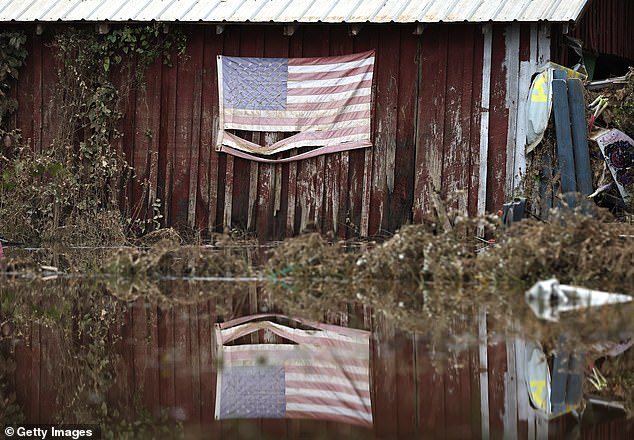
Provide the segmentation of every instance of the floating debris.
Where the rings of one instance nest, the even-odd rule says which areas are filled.
[[[559,313],[594,307],[624,303],[632,301],[632,297],[627,295],[612,293],[572,286],[559,284],[558,279],[551,279],[538,282],[526,292],[525,297],[527,303],[536,316],[542,319],[555,322],[559,320]]]

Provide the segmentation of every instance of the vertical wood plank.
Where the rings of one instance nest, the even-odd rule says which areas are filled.
[[[20,75],[16,85],[17,91],[16,98],[18,102],[18,107],[16,111],[16,116],[15,127],[22,131],[22,137],[24,144],[29,143],[33,148],[35,119],[35,90],[37,86],[34,83],[38,74],[35,70],[36,66],[34,60],[36,54],[40,47],[35,45],[39,43],[39,39],[29,34],[25,47],[29,54],[29,59],[26,63],[20,70]]]
[[[507,97],[507,87],[509,79],[506,63],[507,54],[506,25],[495,23],[492,27],[493,31],[492,36],[490,106],[488,139],[487,170],[486,209],[490,212],[496,212],[502,206],[505,201],[506,165],[509,113],[508,103],[511,97]]]
[[[257,185],[257,211],[257,225],[256,230],[259,238],[266,240],[270,240],[273,236],[275,197],[275,168],[281,165],[267,164],[259,164],[259,177],[256,181]],[[265,145],[271,145],[282,138],[276,133],[268,133],[264,135]]]
[[[192,396],[193,392],[192,369],[192,351],[190,327],[191,323],[188,305],[180,305],[174,308],[174,377],[175,399],[174,417],[180,420],[187,421],[191,420],[194,412]]]
[[[472,438],[480,433],[472,433],[472,418],[473,412],[471,406],[471,383],[470,379],[469,350],[463,349],[458,352],[449,352],[449,364],[447,367],[445,384],[446,430],[446,434],[448,438]],[[452,333],[459,336],[464,335],[467,330],[467,326],[465,321],[454,319],[452,323]]]
[[[368,237],[369,231],[370,206],[371,200],[371,183],[373,163],[373,154],[370,149],[366,149],[364,155],[363,180],[363,186],[361,204],[361,215],[359,229],[359,233],[361,237]]]
[[[199,190],[199,165],[202,151],[201,134],[201,130],[202,114],[201,110],[202,104],[202,84],[204,71],[203,60],[204,44],[198,33],[190,35],[190,36],[196,44],[192,44],[192,57],[197,57],[197,61],[193,67],[194,73],[193,99],[190,148],[191,150],[189,166],[190,172],[189,180],[187,222],[188,226],[191,230],[195,229],[199,223],[196,218]]]
[[[372,360],[373,366],[373,382],[375,401],[375,415],[374,424],[377,437],[382,438],[397,438],[399,430],[398,421],[399,423],[398,411],[399,403],[397,397],[398,388],[397,373],[397,344],[401,342],[395,336],[395,328],[383,313],[377,313],[373,319],[373,356]]]
[[[481,383],[480,378],[481,374],[480,363],[480,346],[481,344],[479,332],[480,328],[480,322],[477,309],[473,307],[470,317],[468,327],[478,338],[478,345],[473,345],[469,347],[469,365],[470,395],[471,432],[470,438],[483,438],[481,399]],[[487,410],[487,419],[488,417],[488,408]]]
[[[525,378],[525,341],[518,337],[514,337],[515,350],[516,382],[517,410],[518,419],[517,434],[519,438],[529,438],[529,426],[534,426],[535,411],[530,406],[528,391]]]
[[[520,62],[519,58],[520,44],[520,23],[516,22],[507,26],[505,31],[506,47],[505,61],[506,73],[506,107],[508,111],[507,143],[506,148],[506,176],[505,195],[511,195],[516,185],[515,178],[515,165],[518,158],[516,149],[517,135],[518,108],[520,96],[520,85],[519,81],[520,73]]]
[[[16,401],[22,408],[26,423],[35,423],[37,420],[31,416],[31,407],[30,403],[32,394],[32,369],[33,363],[32,358],[34,354],[29,343],[28,335],[25,335],[24,339],[18,342],[15,347],[15,385]]]
[[[27,403],[28,407],[28,414],[31,420],[37,421],[41,421],[40,406],[40,393],[42,356],[40,335],[41,331],[41,326],[34,322],[31,329],[31,343],[30,345],[32,354],[31,359],[31,365],[30,388],[31,392]]]
[[[421,337],[417,341],[417,350],[416,348],[417,362],[418,402],[419,438],[446,438],[445,413],[446,408],[444,388],[445,376],[442,372],[437,371],[435,366],[432,361],[432,350],[435,351],[435,347],[425,338]]]
[[[151,204],[149,197],[149,176],[151,160],[151,141],[154,135],[151,131],[150,120],[152,112],[149,111],[148,96],[149,81],[153,79],[149,71],[154,69],[150,65],[145,71],[145,85],[137,90],[129,89],[124,112],[125,116],[121,124],[125,148],[129,157],[128,162],[134,169],[135,178],[131,183],[130,205],[132,218],[144,220],[152,217]],[[129,65],[127,69],[144,68],[135,63],[133,67]],[[126,82],[126,71],[122,80]]]
[[[194,148],[192,143],[193,113],[195,97],[195,88],[197,71],[200,67],[201,58],[199,54],[202,49],[200,40],[192,38],[189,28],[186,32],[189,42],[187,46],[187,59],[178,59],[175,67],[176,73],[176,103],[174,119],[175,123],[172,184],[170,224],[182,228],[189,224],[190,188],[191,158]]]
[[[342,240],[346,239],[347,235],[348,204],[349,186],[349,177],[350,157],[349,152],[345,151],[340,153],[340,157],[338,183],[338,188],[339,205],[337,209],[337,213],[334,228],[335,234]]]
[[[537,64],[540,65],[550,60],[551,56],[551,23],[539,23],[538,50],[538,60]]]
[[[217,222],[219,190],[218,179],[225,174],[220,172],[219,165],[219,153],[215,150],[219,130],[218,123],[219,112],[218,99],[217,65],[216,56],[223,52],[223,36],[215,34],[214,26],[207,26],[205,30],[204,38],[205,42],[204,51],[204,76],[202,98],[202,132],[201,137],[203,148],[201,152],[201,166],[208,163],[207,174],[203,171],[199,172],[199,186],[201,194],[200,200],[207,201],[200,207],[207,214],[207,219],[201,226],[206,227],[209,233],[216,231]]]
[[[324,191],[323,212],[324,210],[322,229],[323,232],[335,232],[338,226],[340,198],[340,189],[341,183],[339,174],[341,163],[341,152],[334,154],[330,154],[325,156],[324,179]]]
[[[389,196],[385,219],[388,231],[395,231],[402,225],[411,221],[414,193],[415,157],[416,153],[415,142],[415,128],[417,116],[417,87],[419,62],[418,45],[418,36],[413,35],[405,29],[401,29],[398,84],[397,123],[394,162],[388,160],[388,181],[393,178],[393,190]]]
[[[132,355],[128,368],[133,372],[133,377],[130,383],[130,388],[145,393],[145,380],[150,361],[148,354],[146,341],[145,340],[147,332],[147,319],[145,306],[141,300],[131,304],[129,310],[131,333],[130,342]]]
[[[325,156],[321,155],[313,159],[315,163],[315,178],[313,179],[314,183],[314,208],[313,223],[315,224],[318,231],[322,231],[324,214],[323,209],[324,205],[325,181],[324,177],[325,171]]]
[[[487,348],[489,397],[489,415],[490,439],[499,439],[503,438],[504,430],[504,421],[503,417],[505,409],[505,391],[507,366],[506,357],[506,343],[500,342],[499,343],[489,344]]]
[[[124,62],[110,74],[111,80],[119,95],[118,107],[122,114],[118,129],[121,135],[116,144],[119,154],[123,156],[129,165],[135,168],[135,177],[131,178],[126,188],[122,188],[123,208],[134,219],[145,219],[146,211],[142,201],[143,195],[143,177],[145,158],[142,154],[141,139],[139,139],[137,126],[141,124],[137,116],[137,103],[140,93],[133,85],[133,73],[138,67],[136,57],[132,57],[129,61]]]
[[[469,171],[470,181],[469,185],[468,208],[469,215],[474,216],[478,214],[478,210],[480,159],[481,124],[484,99],[483,95],[484,55],[484,36],[482,26],[472,26],[470,33],[470,37],[473,43],[472,48],[472,70],[471,74],[466,76],[465,81],[471,81],[471,86],[470,123]]]
[[[288,194],[286,226],[286,237],[293,236],[296,230],[295,227],[296,198],[297,190],[297,162],[292,162],[289,164],[288,185]]]
[[[42,142],[42,132],[43,122],[42,118],[43,100],[43,50],[43,45],[42,36],[33,35],[33,51],[31,54],[31,62],[33,66],[33,79],[32,83],[33,89],[33,148],[35,152],[41,152],[43,147]]]
[[[200,354],[199,362],[200,380],[200,393],[201,419],[206,430],[211,438],[220,438],[220,423],[214,421],[214,414],[216,386],[216,370],[217,360],[214,353],[213,325],[216,320],[215,304],[212,300],[198,305],[199,334]]]
[[[388,197],[394,190],[394,176],[393,172],[396,152],[396,139],[398,112],[398,88],[400,49],[400,41],[401,35],[398,29],[380,27],[375,75],[376,79],[374,116],[374,136],[371,191],[370,198],[370,209],[368,221],[368,235],[378,235],[383,227],[387,227],[386,208]]]
[[[478,158],[478,177],[477,186],[478,190],[477,205],[477,214],[481,215],[486,212],[488,195],[488,189],[487,185],[488,177],[489,133],[490,121],[491,89],[493,27],[490,23],[482,26],[483,38],[483,58],[481,98],[480,129],[480,146]]]
[[[480,306],[478,313],[478,330],[479,352],[479,370],[481,425],[481,438],[486,439],[490,438],[489,394],[489,383],[488,376],[489,372],[488,355],[488,339],[487,314],[485,306]]]
[[[397,331],[395,338],[395,361],[393,366],[396,374],[396,397],[398,438],[415,438],[416,434],[417,417],[416,398],[417,400],[415,357],[415,353],[414,338],[412,334]],[[376,417],[383,417],[379,413]]]
[[[177,66],[164,69],[162,78],[161,103],[160,145],[159,152],[159,171],[158,182],[162,183],[161,196],[164,208],[164,220],[166,225],[171,225],[173,222],[172,216],[173,180],[174,160],[176,140],[176,113],[177,91]]]
[[[142,145],[145,144],[146,158],[146,176],[148,180],[148,190],[146,211],[153,214],[153,205],[156,199],[159,198],[159,189],[158,180],[160,171],[159,168],[159,155],[161,151],[160,147],[162,104],[162,95],[161,97],[163,65],[161,61],[158,60],[146,70],[146,87],[141,108],[146,110],[147,112],[144,116],[146,123],[145,127],[141,126],[144,137]],[[160,209],[163,217],[166,209],[165,200],[161,200]],[[137,110],[139,106],[137,103]]]
[[[55,50],[51,45],[43,44],[41,61],[42,75],[41,100],[42,104],[41,109],[41,151],[49,148],[53,142],[56,134],[54,129],[59,125],[55,123],[59,120],[60,113],[55,102],[56,90],[58,86],[57,70],[55,58],[54,54]]]
[[[464,46],[464,41],[468,41],[468,36],[471,29],[469,25],[452,26],[451,34],[455,37],[448,40],[448,55],[447,62],[449,67],[447,73],[446,111],[444,124],[445,130],[443,151],[442,188],[442,194],[447,201],[451,198],[456,198],[450,206],[463,214],[467,213],[468,204],[469,174],[469,152],[463,146],[470,141],[471,118],[469,113],[472,94],[472,89],[470,81],[464,79],[471,77],[473,66],[473,56],[472,47]]]
[[[225,183],[223,215],[223,228],[226,232],[232,228],[233,220],[233,204],[234,182],[234,177],[236,172],[234,156],[223,153],[225,164],[225,168],[224,183]],[[241,48],[241,32],[237,28],[228,27],[224,32],[224,49],[223,54],[229,56],[239,56]]]
[[[505,386],[504,423],[504,438],[510,439],[518,437],[518,399],[517,376],[515,343],[515,339],[510,336],[506,338],[507,366],[507,371],[505,374]]]
[[[414,222],[421,222],[424,216],[429,214],[431,207],[429,196],[432,192],[439,192],[441,187],[444,135],[445,107],[447,70],[448,30],[447,26],[429,28],[421,41],[421,70],[420,84],[418,129],[416,155],[415,193],[414,200]]]
[[[57,394],[56,385],[60,379],[61,372],[57,367],[57,359],[60,359],[64,354],[60,345],[62,336],[59,333],[60,329],[47,326],[40,326],[39,330],[40,334],[40,377],[38,395],[39,410],[38,423],[52,423],[55,421],[57,402]]]
[[[200,368],[201,348],[201,344],[199,338],[199,315],[198,308],[205,306],[200,304],[193,304],[188,306],[189,322],[188,328],[190,348],[188,360],[190,364],[188,368],[191,379],[190,412],[189,419],[192,423],[196,434],[201,437],[204,431],[202,425],[203,424],[201,403],[202,399],[201,392],[201,372]]]
[[[379,159],[385,157],[385,147],[379,147],[376,141],[376,132],[378,128],[376,115],[374,115],[372,129],[375,134],[375,141],[373,147],[365,149],[362,153],[364,157],[363,168],[356,178],[362,178],[360,216],[358,227],[358,234],[363,237],[367,237],[370,232],[370,223],[372,196],[374,161],[375,151],[380,165],[384,163],[383,159]],[[388,67],[380,64],[380,58],[383,56],[380,49],[380,26],[370,26],[354,38],[354,48],[355,52],[378,49],[375,64],[375,78],[373,86],[373,91],[372,114],[377,115],[377,104],[378,98],[377,93],[378,79],[378,74],[381,70]]]
[[[171,414],[175,406],[175,359],[174,322],[174,310],[170,307],[160,307],[158,311],[158,340],[159,356],[158,360],[159,366],[159,400],[158,405],[161,410],[168,410]]]

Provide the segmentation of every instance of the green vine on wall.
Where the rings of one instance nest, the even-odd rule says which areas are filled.
[[[121,193],[134,173],[117,147],[121,137],[117,128],[122,116],[119,104],[133,85],[142,85],[144,69],[160,58],[165,65],[171,65],[173,53],[183,57],[186,47],[186,38],[178,28],[166,32],[160,23],[145,25],[119,27],[104,35],[85,29],[70,27],[55,35],[52,44],[57,62],[57,85],[50,107],[55,109],[49,129],[52,140],[51,146],[42,146],[42,152],[38,153],[21,143],[19,131],[1,132],[2,136],[8,135],[13,140],[12,157],[4,159],[10,164],[3,170],[0,188],[0,215],[13,230],[0,232],[14,238],[32,241],[41,238],[78,244],[120,243],[130,231],[130,226],[139,224],[123,218],[120,211]],[[115,65],[119,81],[115,84],[111,78]],[[0,96],[1,103],[10,102]],[[22,39],[14,41],[23,45]]]
[[[0,128],[4,123],[4,119],[15,111],[17,107],[17,100],[9,96],[9,92],[11,87],[11,83],[18,80],[20,68],[24,65],[27,56],[26,41],[26,35],[21,32],[0,32]]]

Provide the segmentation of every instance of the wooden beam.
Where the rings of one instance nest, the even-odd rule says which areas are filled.
[[[487,187],[487,172],[489,137],[489,112],[491,92],[492,47],[492,24],[485,24],[482,29],[484,36],[484,49],[483,60],[482,83],[481,113],[480,128],[480,144],[479,167],[478,204],[477,213],[480,215],[484,214],[486,209]]]
[[[488,364],[488,347],[487,312],[485,306],[480,306],[478,313],[478,330],[479,352],[479,365],[480,387],[481,432],[482,438],[487,440],[490,436],[489,415],[489,403]]]

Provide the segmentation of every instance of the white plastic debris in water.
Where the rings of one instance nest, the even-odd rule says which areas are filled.
[[[578,287],[559,284],[558,279],[550,279],[538,282],[526,292],[525,297],[526,301],[536,316],[542,319],[552,321],[558,321],[560,313],[588,308],[614,304],[625,303],[632,301],[632,296],[622,294],[606,292]]]

